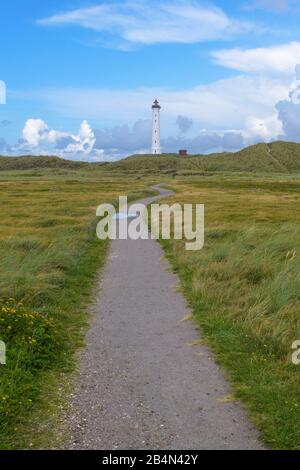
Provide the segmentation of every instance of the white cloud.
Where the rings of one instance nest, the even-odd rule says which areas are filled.
[[[68,11],[37,21],[41,25],[53,26],[62,25],[75,25],[120,38],[126,43],[137,44],[177,43],[195,43],[217,39],[225,38],[248,31],[253,28],[250,24],[232,19],[221,9],[211,4],[204,5],[194,0],[187,1],[179,0],[172,1],[166,0],[154,1],[147,0],[143,2],[131,1],[125,1],[121,3],[105,3],[100,5]],[[120,48],[119,41],[116,46]]]
[[[42,119],[28,119],[26,122],[22,132],[22,139],[20,143],[12,148],[13,152],[20,153],[29,152],[35,154],[42,154],[53,153],[62,157],[68,158],[68,156],[75,157],[80,157],[84,159],[90,156],[94,157],[99,155],[98,151],[96,155],[92,155],[96,140],[94,133],[88,122],[84,120],[80,126],[78,134],[74,134],[67,132],[58,131],[50,128]]]
[[[243,132],[244,140],[246,144],[256,141],[269,141],[276,138],[292,141],[300,142],[300,64],[297,64],[295,68],[296,79],[290,83],[289,92],[286,98],[278,101],[275,105],[273,114],[265,117],[251,116],[247,119],[245,130]]]
[[[41,119],[27,119],[22,132],[23,139],[17,145],[10,147],[0,138],[0,149],[6,154],[56,155],[66,159],[90,161],[113,161],[132,154],[150,153],[151,143],[151,120],[139,120],[130,129],[128,125],[118,126],[108,129],[92,129],[87,121],[83,121],[79,129],[79,133],[75,135],[70,133],[53,130]],[[238,131],[214,131],[200,130],[196,135],[187,138],[181,134],[176,137],[169,136],[162,139],[163,152],[176,152],[183,147],[194,153],[207,153],[213,151],[236,150],[242,147],[244,142],[242,133]]]
[[[32,147],[37,147],[41,141],[48,139],[49,129],[45,122],[40,119],[28,119],[24,127],[22,132],[23,138],[26,143],[27,144]]]
[[[100,127],[104,127],[107,122],[111,125],[133,123],[138,120],[151,118],[151,105],[155,97],[159,98],[162,106],[162,130],[169,133],[176,129],[175,122],[178,115],[187,116],[194,121],[193,131],[203,128],[211,130],[236,129],[243,129],[248,115],[269,116],[273,114],[275,103],[288,97],[290,81],[288,77],[257,77],[253,75],[245,76],[239,76],[184,90],[170,90],[162,88],[141,88],[129,90],[95,89],[68,89],[35,91],[29,92],[25,95],[18,94],[18,99],[28,99],[50,110],[57,115],[65,118],[80,119],[84,116],[89,120],[97,121]]]
[[[86,155],[90,155],[93,150],[96,140],[94,133],[89,123],[86,120],[81,123],[78,135],[72,135],[73,142],[69,143],[65,149],[64,148],[64,153],[74,154],[81,153]]]
[[[4,81],[0,80],[0,104],[6,104],[6,86]]]
[[[258,140],[272,140],[282,133],[282,126],[275,113],[276,103],[287,98],[290,84],[288,80],[249,76],[239,76],[228,79],[182,91],[159,89],[115,90],[48,90],[27,96],[30,100],[35,99],[44,107],[53,108],[56,112],[63,111],[66,116],[74,118],[84,116],[92,117],[99,122],[99,129],[92,129],[87,121],[83,121],[77,134],[52,129],[42,120],[27,120],[23,130],[23,143],[16,150],[20,153],[32,151],[36,154],[52,153],[67,158],[85,159],[91,161],[98,160],[115,160],[129,154],[149,152],[151,141],[151,104],[154,97],[158,97],[162,106],[162,140],[164,151],[177,151],[179,147],[186,147],[195,153],[222,150],[231,150],[240,148],[245,143],[252,143]],[[137,117],[145,118],[136,121],[131,129],[127,123],[103,129],[103,122],[118,120],[124,123]],[[184,116],[184,121],[188,122],[189,138],[178,134],[178,116]]]
[[[263,73],[267,75],[272,74],[277,74],[292,75],[294,72],[296,64],[300,62],[300,43],[296,41],[290,43],[266,48],[244,49],[229,49],[216,51],[212,52],[212,56],[215,62],[220,65],[225,67],[244,72],[257,73]]]
[[[284,100],[279,101],[276,105],[276,109],[278,113],[279,118],[282,123],[282,137],[292,141],[300,142],[300,64],[297,64],[295,69],[296,75],[296,79],[292,85],[288,98]]]
[[[267,142],[278,137],[283,132],[282,123],[278,118],[277,114],[275,112],[270,116],[262,118],[255,116],[249,116],[246,122],[246,126],[243,132],[245,142],[250,144],[256,141],[262,141]]]
[[[151,142],[151,104],[154,97],[158,97],[162,106],[162,142],[164,151],[177,151],[179,147],[187,147],[190,152],[201,152],[231,150],[260,141],[268,141],[283,137],[299,141],[300,129],[299,121],[300,111],[300,66],[296,66],[296,80],[292,81],[285,77],[276,78],[272,77],[240,76],[187,90],[179,91],[151,89],[123,90],[74,90],[44,91],[30,97],[49,107],[51,102],[57,110],[63,110],[71,117],[95,114],[99,120],[100,127],[94,130],[86,120],[81,123],[78,133],[73,133],[52,129],[41,119],[28,119],[22,132],[23,142],[9,150],[18,153],[29,152],[35,154],[54,154],[67,158],[74,158],[92,161],[115,160],[133,153],[144,153],[149,152]],[[143,116],[143,112],[147,119],[138,119],[130,129],[129,124],[124,124],[103,128],[103,120],[109,118],[128,122],[128,117]],[[189,130],[189,138],[178,132],[178,119],[186,124],[185,130]],[[128,115],[127,103],[130,102],[130,114]],[[5,152],[5,146],[2,141],[2,147]]]
[[[28,119],[23,130],[23,141],[13,149],[16,153],[56,154],[66,158],[74,158],[90,160],[114,160],[129,154],[148,152],[151,144],[151,105],[155,97],[159,98],[162,108],[162,139],[165,151],[178,150],[177,147],[186,147],[195,152],[238,148],[243,144],[250,144],[261,140],[266,141],[276,139],[284,134],[288,136],[297,135],[300,110],[288,101],[292,79],[286,74],[264,75],[246,74],[184,90],[174,90],[154,88],[141,88],[129,90],[95,89],[74,89],[44,90],[14,94],[14,98],[29,100],[63,118],[82,119],[82,116],[99,124],[93,130],[87,121],[83,121],[78,132],[73,133],[52,129],[41,119]],[[188,124],[188,138],[178,132],[178,116],[184,117],[184,123]],[[293,82],[294,89],[299,90],[300,66],[296,69],[298,82]]]

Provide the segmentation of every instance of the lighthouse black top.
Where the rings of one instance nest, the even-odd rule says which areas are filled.
[[[158,100],[156,98],[153,104],[152,109],[158,108],[156,109],[161,109],[161,105],[160,107]]]

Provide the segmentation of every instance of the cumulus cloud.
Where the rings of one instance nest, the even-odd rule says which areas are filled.
[[[106,155],[114,159],[132,153],[149,153],[151,148],[151,120],[140,120],[135,123],[131,130],[128,125],[120,126],[116,126],[110,129],[98,130],[94,130],[96,138],[96,147],[104,149]],[[215,150],[234,150],[242,147],[243,143],[243,137],[241,133],[233,131],[223,132],[213,132],[203,130],[193,137],[187,138],[182,136],[162,138],[162,144],[163,152],[177,152],[182,147],[186,148],[191,152],[207,152]]]
[[[282,128],[283,132],[282,137],[290,140],[300,142],[300,64],[297,64],[295,69],[296,75],[296,80],[292,86],[288,99],[279,101],[276,105],[276,108],[278,112],[278,117],[282,124]]]
[[[147,0],[141,2],[126,1],[118,3],[104,3],[100,5],[66,11],[38,21],[40,25],[54,26],[59,25],[74,25],[99,32],[104,33],[109,36],[118,38],[117,44],[120,45],[120,37],[124,43],[133,44],[182,43],[194,43],[230,37],[248,31],[253,28],[249,24],[231,18],[221,9],[211,4],[202,4],[196,1],[168,0],[159,0],[155,2]]]
[[[272,115],[268,116],[262,118],[257,116],[249,116],[246,123],[246,126],[243,132],[244,139],[246,144],[251,144],[262,141],[267,142],[275,139],[282,134],[282,124],[275,111]]]
[[[103,149],[111,154],[117,150],[119,153],[138,152],[144,150],[142,149],[149,150],[151,146],[151,133],[152,125],[151,120],[137,120],[130,130],[129,125],[114,126],[113,128],[93,130],[96,138],[96,147]]]
[[[0,138],[0,151],[4,154],[20,155],[24,154],[39,155],[56,155],[68,159],[90,161],[113,161],[132,154],[150,153],[151,149],[152,124],[151,120],[139,120],[131,127],[124,125],[103,129],[92,129],[87,121],[82,122],[77,134],[51,129],[46,122],[41,119],[28,119],[25,123],[19,143],[13,146],[9,147],[4,140]],[[179,148],[187,148],[189,152],[198,153],[207,153],[213,151],[236,150],[242,147],[244,143],[242,132],[236,131],[228,131],[218,132],[203,130],[188,138],[182,134],[176,137],[170,136],[162,139],[162,145],[164,153],[173,152],[178,152]]]
[[[248,107],[248,115],[244,121],[242,133],[246,144],[262,141],[268,141],[280,138],[299,141],[300,127],[300,65],[296,63],[300,61],[300,42],[293,42],[288,44],[266,48],[250,49],[246,50],[234,49],[223,51],[217,51],[212,54],[215,59],[220,65],[246,72],[252,72],[247,77],[248,81],[252,75],[258,84],[269,83],[271,95],[269,97],[271,106],[259,109],[252,110]],[[264,95],[266,98],[268,93],[264,86],[257,90],[257,96],[258,100],[262,100]],[[278,93],[281,84],[282,99],[275,100],[276,93],[274,93],[277,84]],[[296,69],[296,81],[293,83],[291,92],[291,80],[294,75]],[[259,73],[261,78],[254,75]],[[247,93],[246,87],[243,92]]]
[[[272,140],[282,134],[282,125],[275,111],[276,103],[287,100],[291,81],[287,76],[274,77],[268,76],[241,75],[185,90],[173,90],[153,88],[141,88],[130,90],[99,90],[70,89],[35,91],[17,95],[19,100],[28,99],[64,117],[80,118],[86,116],[96,122],[117,122],[118,124],[104,128],[100,125],[93,129],[85,120],[77,133],[53,129],[41,119],[29,119],[24,126],[21,142],[13,148],[15,153],[54,154],[67,158],[74,158],[92,160],[114,160],[133,153],[145,153],[151,151],[151,105],[155,96],[159,97],[162,108],[161,114],[163,151],[170,152],[186,147],[191,152],[206,152],[218,150],[235,150],[243,145],[260,140]]]
[[[285,44],[265,48],[243,49],[232,49],[220,50],[212,52],[212,57],[216,63],[225,67],[244,72],[271,74],[278,74],[291,75],[294,71],[296,64],[300,62],[300,43],[296,41]]]
[[[24,145],[25,143],[31,147],[37,147],[40,143],[49,139],[49,128],[43,120],[39,119],[28,119],[22,131]]]
[[[191,129],[193,125],[193,120],[185,116],[179,115],[177,118],[176,123],[181,133],[184,134],[188,132]]]
[[[73,134],[68,132],[50,129],[46,122],[41,119],[28,119],[25,124],[22,133],[22,137],[19,143],[11,149],[16,153],[46,154],[52,153],[65,158],[71,157],[84,159],[92,156],[96,140],[94,133],[89,123],[85,120],[81,123],[78,134]]]
[[[117,126],[108,129],[93,129],[85,119],[81,124],[78,133],[74,134],[67,131],[63,131],[51,129],[43,119],[31,119],[26,121],[22,131],[22,136],[18,143],[10,147],[6,143],[3,139],[0,139],[0,150],[3,154],[20,155],[26,154],[37,155],[56,155],[63,158],[76,160],[93,161],[103,161],[116,160],[133,153],[146,153],[150,151],[151,141],[151,120],[139,120],[131,128],[127,125]]]
[[[167,153],[170,152],[178,152],[179,148],[184,148],[188,149],[189,153],[203,153],[223,151],[232,151],[237,150],[243,147],[244,141],[242,133],[234,131],[222,132],[218,132],[206,131],[202,131],[196,136],[192,138],[170,137],[162,141],[163,151]]]
[[[281,137],[291,140],[299,140],[300,132],[300,65],[296,65],[296,78],[291,86],[291,78],[287,75],[241,75],[185,90],[173,90],[153,88],[140,88],[133,90],[77,90],[73,89],[47,90],[26,94],[25,99],[35,100],[54,111],[62,112],[64,116],[75,118],[85,116],[99,122],[115,122],[117,117],[119,124],[104,128],[92,128],[87,121],[83,121],[77,133],[53,129],[42,119],[30,119],[25,123],[21,140],[17,145],[10,147],[9,151],[15,153],[54,154],[67,158],[95,161],[104,160],[115,160],[134,153],[149,153],[151,146],[151,106],[154,97],[158,95],[162,108],[162,146],[164,152],[176,152],[181,148],[187,148],[190,153],[204,153],[226,150],[236,150],[246,145],[261,141],[270,141]],[[2,141],[1,146],[3,152],[9,147]]]

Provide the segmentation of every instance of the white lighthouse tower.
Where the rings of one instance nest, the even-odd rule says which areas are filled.
[[[160,111],[161,107],[159,104],[158,100],[156,99],[153,104],[152,108],[153,112],[152,133],[152,154],[155,155],[161,154],[160,137]]]

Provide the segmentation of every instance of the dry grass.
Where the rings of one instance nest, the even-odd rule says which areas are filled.
[[[155,163],[155,172],[177,191],[169,202],[192,203],[204,203],[206,211],[206,237],[204,250],[197,252],[185,252],[184,242],[164,241],[163,245],[181,279],[184,291],[208,341],[214,350],[218,361],[229,373],[234,386],[235,396],[245,402],[266,442],[273,448],[300,449],[300,384],[299,367],[291,364],[291,343],[300,337],[300,179],[298,175],[258,176],[221,174],[216,176],[178,178],[164,166],[161,173],[159,159]],[[28,447],[32,439],[32,421],[36,415],[50,414],[44,408],[50,393],[51,414],[57,395],[55,388],[62,374],[73,367],[72,355],[77,346],[82,343],[82,328],[86,322],[85,304],[89,298],[94,275],[104,261],[107,244],[95,239],[95,207],[102,202],[113,201],[121,194],[130,194],[132,198],[138,198],[151,185],[151,180],[141,176],[146,172],[141,161],[141,172],[134,168],[136,159],[133,159],[132,175],[120,165],[115,166],[114,175],[105,167],[91,171],[84,167],[80,169],[37,169],[0,173],[0,206],[1,210],[0,243],[1,268],[0,273],[0,296],[24,302],[26,308],[52,318],[61,333],[56,363],[49,362],[46,369],[28,369],[19,364],[1,368],[0,395],[13,396],[14,404],[11,416],[2,418],[1,425],[2,433],[0,448]],[[283,153],[282,164],[293,164],[293,150],[286,147],[287,153]],[[40,441],[35,440],[33,446],[40,446]],[[27,407],[19,406],[24,399]]]
[[[57,174],[57,170],[39,170],[39,174],[28,172],[0,173],[0,207],[1,215],[0,238],[0,299],[14,298],[10,314],[3,308],[0,320],[0,339],[6,340],[7,352],[7,366],[0,366],[0,424],[1,430],[0,445],[2,449],[39,447],[50,443],[48,425],[42,433],[44,421],[55,416],[55,403],[59,409],[62,392],[57,393],[57,384],[63,380],[61,375],[73,369],[73,354],[76,348],[82,344],[83,332],[87,319],[87,305],[95,274],[104,261],[108,243],[96,239],[96,207],[103,202],[114,202],[121,193],[135,199],[145,194],[148,183],[137,181],[133,178],[111,179],[102,176],[101,172],[67,171]],[[32,312],[40,318],[39,326],[29,335],[24,322],[31,322]],[[47,318],[51,318],[56,326],[53,333],[43,326]],[[18,325],[14,312],[21,318]],[[39,353],[34,349],[38,347]]]
[[[217,355],[218,360],[231,372],[237,396],[245,400],[268,444],[277,448],[300,448],[300,368],[291,364],[292,343],[300,337],[300,178],[263,177],[222,177],[183,180],[171,183],[177,193],[171,202],[190,203],[204,203],[206,214],[206,236],[204,250],[197,252],[185,251],[183,242],[163,242],[167,252],[181,278],[186,294],[203,329]]]

